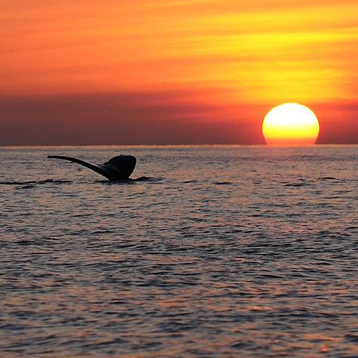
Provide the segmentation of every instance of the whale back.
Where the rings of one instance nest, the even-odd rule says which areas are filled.
[[[118,179],[116,180],[123,180],[128,179],[134,170],[136,165],[136,159],[134,156],[128,155],[121,155],[112,158],[103,165],[106,168],[116,171],[117,174],[118,172]]]

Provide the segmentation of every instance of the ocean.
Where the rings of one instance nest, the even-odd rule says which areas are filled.
[[[171,357],[358,357],[358,146],[269,147],[261,146],[191,146],[137,147],[74,147],[0,148],[0,358],[39,357],[43,358],[92,357],[158,358]],[[101,164],[120,153],[137,156],[137,166],[131,178],[147,176],[149,181],[111,183],[90,170],[73,163],[47,158],[47,155],[66,155]]]

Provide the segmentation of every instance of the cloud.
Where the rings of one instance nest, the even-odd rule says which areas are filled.
[[[248,144],[262,143],[260,124],[261,113],[255,121],[249,120],[252,115],[249,108],[237,108],[236,118],[231,117],[229,113],[224,107],[206,104],[195,100],[183,92],[159,93],[147,93],[143,92],[101,95],[51,96],[23,97],[0,97],[0,124],[2,129],[0,133],[0,145],[64,145],[131,144],[221,144],[229,143]]]

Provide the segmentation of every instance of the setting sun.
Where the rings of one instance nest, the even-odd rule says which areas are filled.
[[[265,140],[268,145],[313,145],[315,142],[318,136],[320,128],[318,120],[314,112],[305,106],[294,103],[285,103],[270,110],[263,121],[262,130]]]

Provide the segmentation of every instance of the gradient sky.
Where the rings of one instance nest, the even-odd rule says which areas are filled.
[[[358,143],[358,0],[312,0],[308,1],[268,0],[243,1],[239,0],[120,0],[0,0],[0,145],[143,144],[262,144],[261,123],[270,108],[284,102],[296,102],[309,106],[317,115],[321,124],[321,132],[317,143]]]

